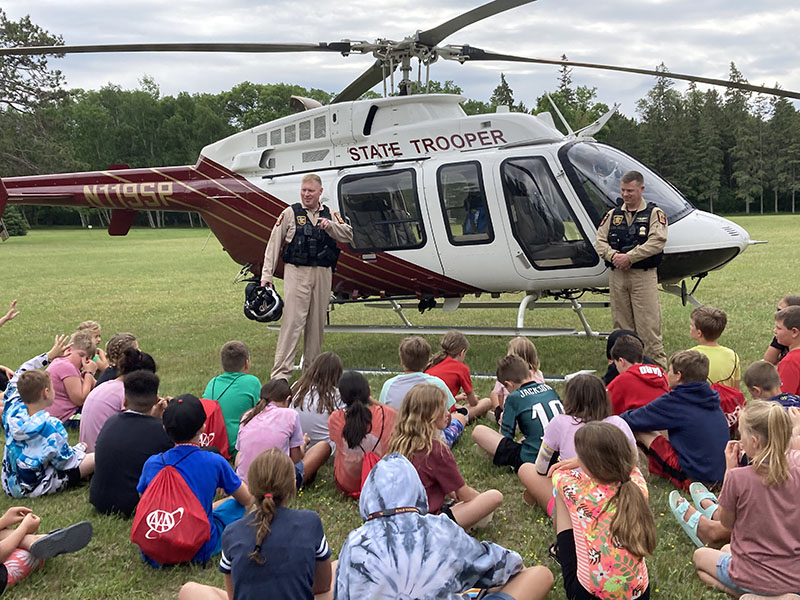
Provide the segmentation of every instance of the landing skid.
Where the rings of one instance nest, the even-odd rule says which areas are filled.
[[[516,327],[458,327],[459,331],[467,335],[543,337],[576,337],[605,338],[608,334],[592,330],[583,312],[584,308],[609,308],[609,301],[593,301],[580,303],[574,298],[558,301],[541,301],[541,295],[528,294],[519,303],[507,302],[462,302],[460,298],[446,298],[440,307],[447,312],[459,309],[476,309],[517,308]],[[416,335],[441,335],[452,329],[452,326],[424,326],[414,325],[403,310],[418,308],[419,303],[394,299],[363,302],[369,307],[394,310],[403,325],[356,325],[330,324],[331,313],[337,304],[348,304],[353,303],[348,301],[333,301],[329,306],[328,323],[325,327],[325,332]],[[577,314],[582,329],[525,327],[525,311],[535,308],[548,308],[571,309]],[[279,324],[268,326],[273,329],[279,329]]]

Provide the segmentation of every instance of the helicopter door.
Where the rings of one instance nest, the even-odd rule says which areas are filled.
[[[503,191],[509,216],[512,233],[523,253],[514,263],[518,273],[527,278],[534,278],[533,269],[540,271],[594,267],[599,264],[599,259],[583,228],[563,194],[544,157],[507,158],[500,166]]]

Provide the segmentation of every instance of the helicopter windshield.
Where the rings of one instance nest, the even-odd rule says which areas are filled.
[[[662,209],[670,223],[675,222],[693,210],[693,206],[687,201],[679,191],[654,172],[633,158],[623,152],[612,147],[597,143],[587,142],[577,142],[559,149],[559,157],[582,202],[597,226],[606,212],[617,205],[620,194],[620,181],[623,174],[631,170],[639,171],[644,175],[645,183],[644,200],[654,203]]]

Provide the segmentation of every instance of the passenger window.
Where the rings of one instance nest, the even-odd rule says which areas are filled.
[[[354,240],[350,247],[359,251],[408,249],[422,247],[425,242],[425,233],[421,218],[414,170],[403,170],[363,175],[346,176],[340,183],[339,190],[342,213],[349,219],[353,229]]]
[[[512,159],[505,161],[501,167],[504,192],[511,220],[512,233],[533,265],[540,269],[594,266],[599,259],[574,216],[561,190],[542,157]]]
[[[494,238],[492,226],[487,204],[479,163],[471,162],[440,167],[437,175],[440,200],[449,239],[453,245],[460,245],[490,243]]]

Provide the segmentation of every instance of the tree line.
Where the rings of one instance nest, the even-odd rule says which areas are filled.
[[[136,90],[124,90],[112,83],[97,90],[67,89],[63,75],[49,64],[47,57],[0,57],[0,177],[46,173],[106,169],[113,164],[134,167],[194,164],[202,147],[234,133],[291,114],[290,97],[299,94],[328,104],[334,93],[284,83],[264,84],[244,82],[222,93],[162,95],[156,81],[144,76]],[[758,96],[736,89],[701,91],[692,85],[684,92],[677,91],[664,64],[658,68],[662,73],[646,96],[638,101],[634,118],[616,113],[595,137],[627,152],[660,173],[701,209],[726,213],[736,212],[795,211],[795,199],[800,183],[800,114],[788,100]],[[596,88],[573,85],[570,70],[562,67],[553,90],[542,94],[530,109],[516,98],[503,73],[488,101],[468,99],[462,105],[467,114],[492,113],[502,104],[517,112],[551,112],[560,131],[568,132],[552,105],[574,131],[601,117],[609,108],[596,100]],[[107,223],[108,214],[95,210],[54,207],[8,207],[3,220],[23,229],[28,225]],[[41,29],[27,17],[11,22],[0,8],[0,46],[60,45],[64,40]],[[140,214],[141,225],[195,225],[185,214]],[[429,92],[461,94],[461,89],[453,82],[429,82]],[[729,80],[744,81],[743,76],[731,62]]]

